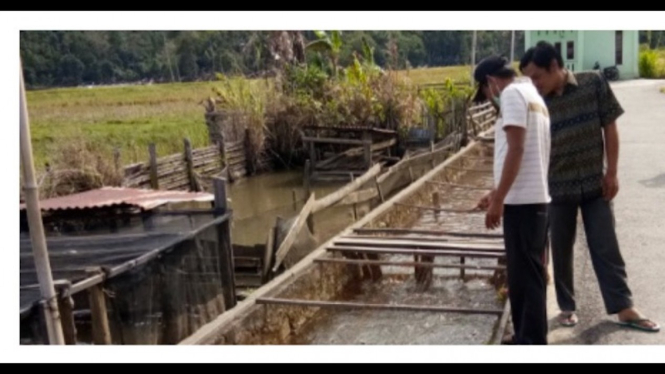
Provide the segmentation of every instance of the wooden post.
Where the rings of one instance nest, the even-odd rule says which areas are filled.
[[[460,270],[460,276],[463,281],[464,281],[465,275],[465,269],[463,266]],[[466,263],[465,258],[463,255],[460,260],[461,265],[464,265]]]
[[[434,152],[434,144],[436,140],[436,127],[435,120],[432,114],[428,111],[427,116],[428,123],[428,127],[430,132],[430,152]]]
[[[376,188],[380,198],[381,203],[383,203],[385,200],[380,184],[378,180],[378,176],[375,176],[374,179]]]
[[[312,141],[311,141],[308,143],[309,147],[309,154],[310,160],[309,158],[310,164],[310,166],[312,169],[316,167],[317,156],[316,155],[315,143]]]
[[[232,242],[230,225],[231,221],[231,216],[226,221],[220,224],[217,231],[218,235],[218,242],[220,253],[220,264],[223,296],[226,310],[233,308],[236,304],[236,294],[234,264]],[[227,184],[225,179],[221,178],[213,178],[213,183],[215,199],[215,211],[220,215],[229,212],[227,197]]]
[[[245,128],[244,148],[245,160],[245,165],[248,175],[253,175],[256,173],[257,165],[257,160],[250,153],[252,149],[252,145],[250,133],[250,128]]]
[[[155,143],[149,143],[149,154],[150,160],[149,158],[150,168],[150,184],[152,189],[159,189],[159,186],[157,170],[157,162],[156,147]]]
[[[65,342],[66,345],[76,345],[76,331],[73,313],[74,304],[72,298],[66,291],[58,300],[59,311],[60,311],[63,330]]]
[[[451,125],[452,123],[451,129],[453,129],[450,133],[457,130],[458,128],[457,124],[456,111],[455,113],[456,101],[452,99],[451,100],[451,104],[452,118]]]
[[[292,189],[292,195],[293,207],[294,211],[297,211],[297,194],[295,189]]]
[[[108,320],[108,315],[106,305],[105,295],[103,289],[102,282],[93,286],[88,289],[90,307],[92,322],[92,327],[93,343],[96,345],[108,345],[112,344],[111,335]],[[86,271],[89,277],[97,275],[101,272],[101,268],[91,268]]]
[[[372,166],[372,150],[371,152],[372,138],[371,133],[367,131],[363,131],[363,143],[365,162],[366,169],[369,170]]]
[[[266,243],[266,249],[264,253],[263,265],[262,272],[262,283],[267,283],[270,278],[270,269],[272,266],[272,262],[275,249],[275,241],[277,228],[275,227],[270,228],[268,235]]]
[[[227,178],[229,182],[233,183],[233,179],[230,166],[227,162],[226,149],[224,136],[223,131],[219,131],[219,137],[216,144],[218,148],[220,157],[222,164],[222,170],[226,169],[226,175],[222,175],[222,177]]]
[[[194,173],[193,164],[193,157],[191,143],[188,138],[183,138],[184,148],[184,152],[186,167],[186,172],[188,177],[189,183],[189,187],[191,191],[199,191],[197,180],[196,182],[196,177]]]
[[[358,216],[357,205],[356,203],[353,203],[352,207],[353,213],[354,222],[358,220]],[[355,178],[353,173],[349,173],[351,182],[353,182]]]
[[[275,253],[275,264],[272,270],[276,272],[297,238],[298,234],[304,225],[308,216],[311,216],[313,206],[316,200],[314,194],[312,194],[305,204],[281,243]]]
[[[306,160],[304,168],[303,179],[303,187],[305,194],[305,196],[309,196],[311,192],[311,159],[307,160]]]
[[[113,154],[114,158],[114,166],[116,174],[120,175],[121,171],[120,154],[120,148],[115,146]],[[124,174],[122,176],[124,179]]]
[[[439,192],[434,192],[432,195],[432,202],[434,207],[438,208],[440,205],[440,196]],[[439,212],[435,210],[434,215],[436,220],[438,221]]]
[[[311,160],[307,160],[305,164],[305,172],[304,185],[305,195],[308,199],[312,195],[311,186],[312,167],[313,164]],[[316,234],[315,233],[314,214],[310,214],[307,218],[307,224],[308,228],[312,235]]]

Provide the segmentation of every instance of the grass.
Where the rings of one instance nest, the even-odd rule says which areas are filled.
[[[124,164],[147,159],[147,145],[151,142],[156,142],[159,156],[175,153],[182,150],[182,138],[189,137],[196,148],[207,143],[207,132],[204,120],[204,108],[197,104],[205,97],[211,95],[212,83],[204,83],[186,83],[143,86],[135,86],[58,89],[28,92],[27,95],[36,165],[39,167],[49,160],[60,144],[74,138],[82,138],[98,147],[100,152],[110,156],[114,147],[121,148],[121,157]]]
[[[665,49],[659,49],[658,52],[657,50],[658,54],[657,69],[659,78],[665,78]]]
[[[422,68],[400,71],[400,73],[406,76],[413,81],[413,83],[418,85],[436,83],[444,83],[448,77],[449,78],[455,81],[464,82],[469,82],[471,73],[470,66],[449,66],[445,67]]]
[[[84,140],[103,156],[111,158],[115,147],[119,147],[121,152],[121,164],[146,161],[148,157],[148,143],[156,142],[158,157],[183,151],[182,138],[189,137],[194,147],[200,147],[209,144],[204,117],[204,107],[198,104],[204,99],[213,95],[212,88],[221,86],[219,82],[187,83],[84,88],[67,88],[33,91],[27,93],[36,168],[43,169],[45,162],[50,162],[64,142]],[[470,71],[468,66],[455,66],[417,69],[398,72],[409,77],[415,84],[442,83],[448,78],[468,82]],[[256,84],[266,84],[261,80],[255,80]]]

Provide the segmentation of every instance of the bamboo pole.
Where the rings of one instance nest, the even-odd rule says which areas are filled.
[[[304,191],[307,198],[312,195],[312,191],[311,182],[314,166],[314,160],[312,159],[306,161],[305,165],[304,176]],[[315,235],[314,214],[310,214],[307,218],[307,225],[309,230],[312,235]]]
[[[355,223],[358,219],[357,203],[353,203],[352,207],[353,213],[353,217]],[[353,173],[349,173],[351,182],[353,182],[355,179]]]
[[[44,231],[38,194],[38,186],[36,182],[32,149],[29,119],[23,76],[22,65],[20,71],[20,136],[21,162],[23,173],[25,201],[33,253],[42,299],[46,301],[44,311],[47,331],[50,344],[61,345],[65,343],[60,317],[56,293],[52,276],[46,241]]]
[[[157,167],[157,162],[156,147],[155,143],[149,143],[149,154],[150,160],[149,158],[150,172],[150,184],[152,189],[159,189],[159,185]]]
[[[256,304],[308,307],[331,308],[354,309],[377,310],[402,311],[425,312],[453,313],[468,314],[482,314],[495,315],[499,316],[503,314],[503,309],[462,308],[430,305],[413,305],[391,304],[375,304],[351,302],[329,301],[308,300],[288,299],[264,297],[256,299]]]

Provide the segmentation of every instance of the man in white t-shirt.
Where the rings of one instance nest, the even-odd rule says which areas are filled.
[[[511,344],[547,344],[546,275],[543,261],[547,241],[549,192],[547,179],[550,153],[550,120],[546,105],[529,78],[516,78],[516,72],[504,57],[493,56],[480,61],[473,74],[479,88],[473,101],[491,100],[499,112],[495,127],[494,176],[494,189],[479,202],[478,206],[486,211],[486,227],[493,230],[500,226],[502,217],[507,260],[508,290],[515,333]]]

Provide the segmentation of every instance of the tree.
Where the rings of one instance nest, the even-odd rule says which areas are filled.
[[[333,75],[336,79],[338,76],[339,57],[343,43],[341,38],[342,32],[340,31],[332,31],[329,36],[325,31],[315,31],[315,33],[319,39],[316,40],[309,43],[306,48],[311,51],[324,53],[329,56],[332,64]]]
[[[60,62],[60,66],[59,75],[61,78],[61,84],[65,86],[74,86],[82,84],[82,79],[85,68],[85,65],[77,58],[70,54],[66,54],[68,55],[63,56]]]

